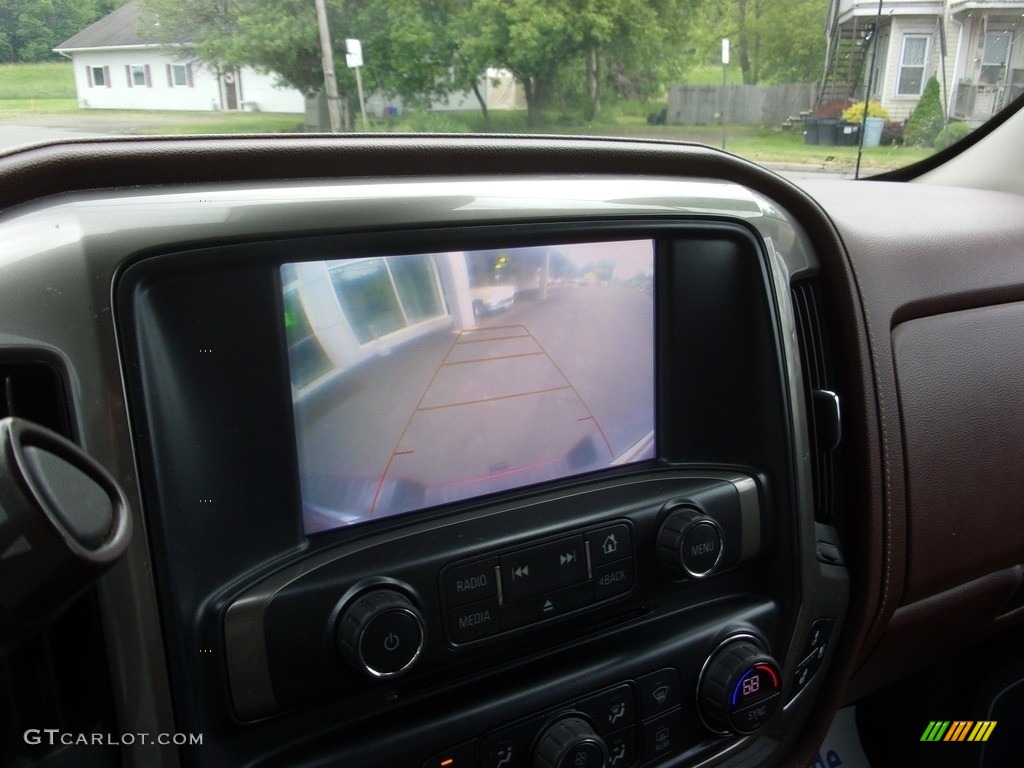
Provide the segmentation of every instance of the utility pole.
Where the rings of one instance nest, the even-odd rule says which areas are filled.
[[[721,57],[723,68],[722,92],[720,118],[722,129],[722,149],[726,150],[726,126],[725,109],[727,101],[727,93],[728,89],[727,80],[728,67],[730,60],[730,43],[727,37],[722,40],[722,53]]]
[[[341,129],[341,119],[339,105],[339,99],[332,50],[324,0],[315,0],[318,22],[324,80],[331,126],[331,132],[338,133]]]

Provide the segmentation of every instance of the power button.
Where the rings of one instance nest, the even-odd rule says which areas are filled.
[[[379,589],[363,595],[345,610],[338,627],[338,648],[348,661],[373,677],[386,678],[395,676],[409,669],[419,657],[424,641],[423,623],[418,611],[402,593],[389,589]]]

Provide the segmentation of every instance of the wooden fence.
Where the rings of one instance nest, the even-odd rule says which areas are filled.
[[[745,125],[779,125],[791,117],[798,117],[802,112],[811,110],[815,106],[818,84],[779,84],[775,85],[740,85],[714,86],[674,85],[670,86],[666,119],[668,123],[679,125],[711,125],[719,123],[721,113],[724,107],[725,123]]]

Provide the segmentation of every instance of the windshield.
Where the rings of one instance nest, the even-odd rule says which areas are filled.
[[[1024,91],[1024,43],[1020,42],[1023,3],[901,0],[340,0],[26,0],[0,9],[0,151],[39,141],[90,136],[323,132],[529,133],[629,137],[697,142],[717,146],[787,174],[870,175],[916,162],[966,136]]]

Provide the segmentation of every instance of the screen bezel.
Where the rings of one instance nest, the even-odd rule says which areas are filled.
[[[157,568],[173,574],[178,591],[171,604],[194,607],[208,598],[211,591],[314,550],[412,525],[432,525],[447,516],[619,475],[640,474],[668,466],[725,467],[774,463],[779,444],[763,442],[759,435],[777,433],[777,423],[758,430],[763,409],[751,400],[752,393],[785,392],[784,365],[769,257],[758,232],[746,222],[734,218],[638,217],[469,225],[335,233],[208,245],[178,252],[143,255],[117,277],[116,292],[129,402],[132,413]],[[427,250],[463,250],[650,238],[655,244],[655,460],[431,508],[416,513],[307,536],[303,530],[280,272],[283,263],[336,257],[340,253],[387,256]],[[200,571],[183,577],[181,563],[194,558],[187,552],[210,559]],[[246,536],[227,552],[217,545],[245,530]],[[755,350],[755,356],[722,354],[731,348]],[[228,472],[244,466],[245,477],[230,478]],[[723,304],[732,308],[728,316],[714,315]],[[224,301],[232,293],[245,301]]]

